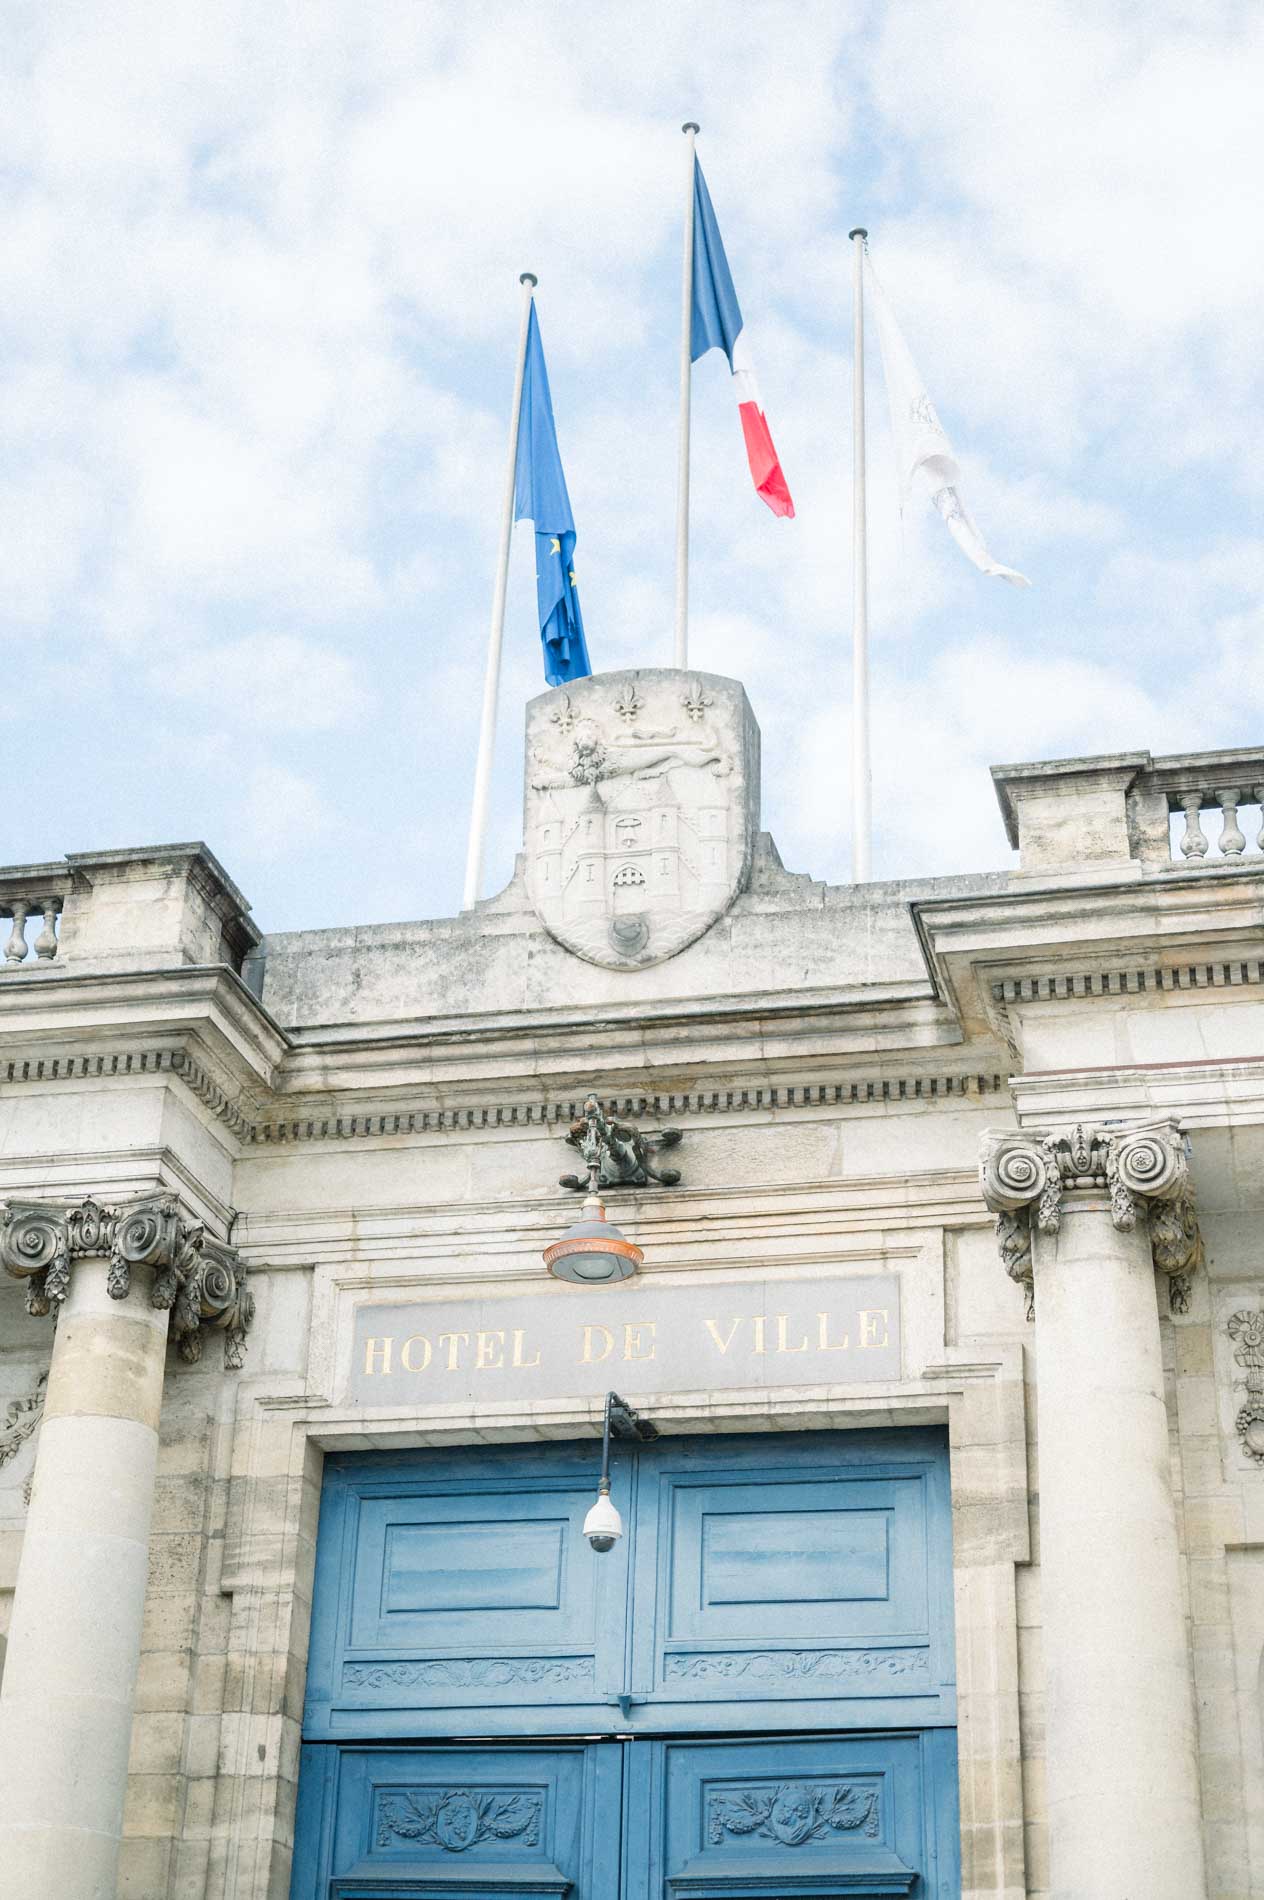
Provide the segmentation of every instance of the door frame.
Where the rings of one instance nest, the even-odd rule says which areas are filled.
[[[368,1413],[264,1382],[239,1388],[221,1588],[232,1597],[228,1664],[207,1900],[263,1900],[287,1890],[294,1831],[301,1721],[324,1454],[334,1450],[399,1450],[600,1437],[602,1404],[592,1399],[504,1402],[480,1408],[437,1406]],[[917,1378],[885,1389],[837,1387],[647,1395],[637,1403],[665,1432],[745,1434],[947,1424],[949,1439],[963,1900],[1026,1900],[1018,1680],[1019,1610],[1016,1568],[1031,1562],[1023,1347],[988,1343],[987,1355],[950,1347]]]

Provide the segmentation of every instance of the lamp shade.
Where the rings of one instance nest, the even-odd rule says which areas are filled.
[[[591,1197],[585,1200],[581,1218],[567,1229],[560,1239],[544,1250],[543,1259],[553,1277],[580,1284],[598,1284],[618,1281],[634,1275],[643,1258],[643,1251],[626,1239],[617,1226],[606,1220],[604,1208],[598,1199]]]

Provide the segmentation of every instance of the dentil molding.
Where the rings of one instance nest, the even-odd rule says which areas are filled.
[[[131,1293],[134,1267],[152,1269],[149,1303],[158,1310],[171,1309],[171,1328],[183,1360],[195,1364],[202,1356],[204,1327],[223,1331],[225,1367],[238,1370],[244,1362],[245,1338],[254,1314],[254,1298],[246,1283],[246,1268],[236,1251],[208,1238],[202,1225],[186,1218],[175,1195],[156,1192],[111,1209],[89,1199],[74,1205],[15,1200],[0,1203],[0,1265],[12,1276],[26,1281],[26,1307],[33,1316],[55,1315],[68,1294],[75,1259],[89,1255],[108,1259],[107,1289],[111,1298],[125,1301]]]
[[[1176,1120],[1167,1118],[1126,1127],[1080,1125],[1059,1133],[986,1131],[980,1141],[980,1179],[984,1200],[997,1217],[998,1248],[1008,1275],[1026,1288],[1028,1318],[1035,1316],[1031,1229],[1050,1235],[1059,1230],[1063,1194],[1074,1189],[1105,1189],[1109,1192],[1113,1225],[1120,1231],[1132,1231],[1140,1215],[1147,1215],[1154,1265],[1169,1276],[1171,1310],[1182,1315],[1188,1310],[1189,1278],[1202,1255],[1185,1139]]]

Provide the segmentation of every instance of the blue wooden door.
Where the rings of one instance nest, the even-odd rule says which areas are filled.
[[[293,1900],[536,1894],[547,1900],[791,1900],[795,1894],[912,1894],[915,1900],[951,1900],[959,1893],[947,1456],[943,1433],[928,1431],[673,1439],[615,1448],[611,1488],[626,1534],[610,1554],[594,1554],[581,1535],[598,1468],[593,1444],[331,1458],[322,1499]]]

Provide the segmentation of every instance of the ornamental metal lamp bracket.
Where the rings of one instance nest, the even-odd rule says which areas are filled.
[[[599,1187],[660,1185],[668,1188],[680,1183],[680,1170],[656,1167],[651,1157],[680,1143],[682,1131],[667,1128],[648,1135],[631,1125],[607,1119],[594,1092],[586,1097],[581,1118],[571,1124],[564,1139],[579,1151],[588,1169],[588,1179],[574,1173],[559,1177],[559,1184],[572,1190],[594,1192]]]
[[[585,1518],[583,1533],[596,1553],[607,1553],[623,1534],[622,1520],[610,1497],[609,1454],[611,1436],[650,1442],[659,1435],[657,1426],[642,1418],[614,1391],[607,1391],[603,1415],[602,1460],[598,1497]]]

